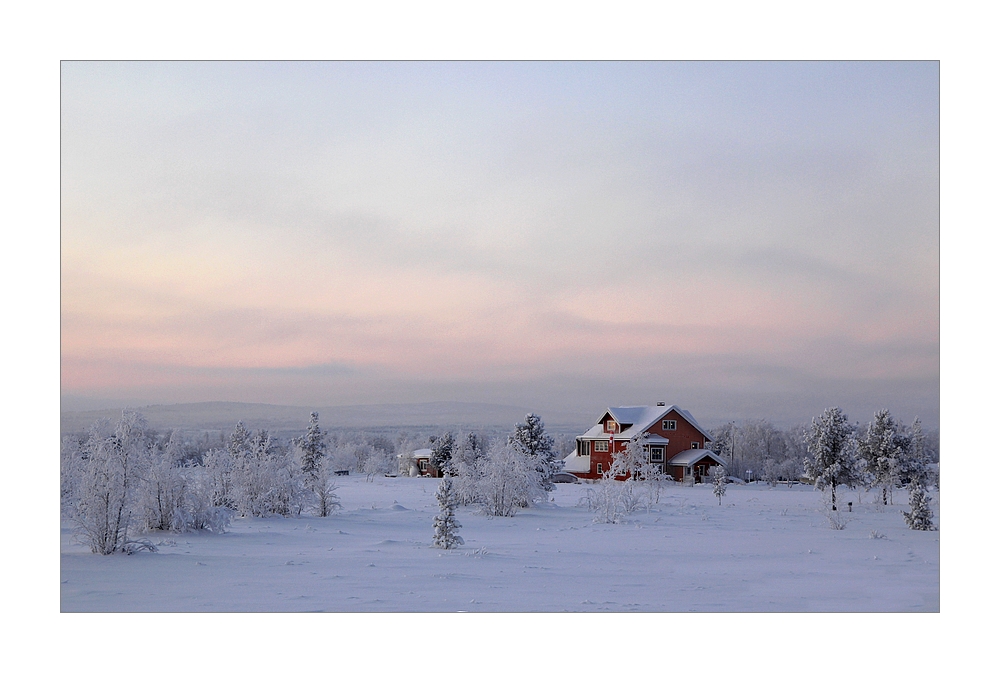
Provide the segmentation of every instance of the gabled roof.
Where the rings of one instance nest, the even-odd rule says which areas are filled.
[[[669,459],[668,465],[677,466],[691,466],[707,456],[722,466],[726,466],[726,461],[710,450],[702,448],[700,449],[689,449],[681,452]]]
[[[714,437],[706,430],[699,425],[689,411],[681,409],[674,405],[668,406],[624,406],[608,408],[604,414],[598,419],[597,424],[584,435],[588,437],[604,433],[600,422],[606,415],[610,414],[614,420],[623,426],[630,425],[630,427],[621,431],[616,436],[623,439],[630,439],[637,433],[646,432],[654,422],[667,413],[675,411],[696,429],[710,442],[714,442]]]

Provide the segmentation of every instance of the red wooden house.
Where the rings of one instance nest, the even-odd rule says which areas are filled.
[[[653,406],[625,406],[608,408],[591,429],[576,438],[576,449],[565,460],[565,470],[582,478],[593,479],[600,478],[612,462],[612,454],[622,451],[631,440],[642,434],[648,434],[644,443],[651,463],[678,481],[688,480],[703,481],[713,466],[720,465],[725,466],[725,461],[706,447],[715,439],[697,423],[689,411],[660,402]]]

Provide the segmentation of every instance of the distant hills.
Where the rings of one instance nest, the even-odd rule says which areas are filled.
[[[388,429],[407,427],[442,428],[469,428],[512,427],[531,412],[539,415],[550,432],[583,432],[593,423],[592,414],[582,414],[537,410],[513,406],[478,403],[444,402],[402,404],[382,404],[320,407],[290,406],[232,402],[205,402],[165,405],[134,406],[155,429],[176,429],[188,431],[230,431],[239,419],[252,429],[265,428],[275,433],[300,433],[306,429],[311,411],[319,412],[321,426],[325,428]],[[106,417],[116,420],[121,415],[121,407],[96,410],[63,410],[61,414],[62,433],[85,431],[97,418]]]

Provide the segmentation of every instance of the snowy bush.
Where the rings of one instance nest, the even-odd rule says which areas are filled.
[[[718,498],[720,507],[721,506],[722,498],[725,495],[727,486],[725,469],[721,466],[718,465],[712,468],[711,474],[713,478],[713,494]]]
[[[230,523],[232,518],[233,512],[230,508],[216,503],[215,482],[205,467],[193,467],[185,470],[186,496],[185,507],[183,511],[183,525],[180,529],[184,531],[189,530],[207,530],[217,534],[223,533]]]
[[[183,476],[173,456],[168,452],[161,452],[151,461],[148,473],[140,478],[140,497],[139,502],[144,530],[182,530],[185,526],[185,507],[187,490]]]
[[[495,442],[482,466],[481,476],[476,485],[477,499],[483,513],[490,516],[498,516],[511,517],[520,509],[544,497],[545,493],[541,485],[542,471],[538,470],[539,457],[528,454],[519,442],[509,439],[506,443]]]
[[[844,530],[847,524],[851,519],[842,511],[828,510],[824,508],[824,514],[826,517],[831,528],[837,530]]]
[[[595,512],[594,523],[619,523],[623,519],[624,513],[621,500],[621,486],[610,473],[605,473],[597,483],[597,488],[587,488],[585,500],[589,509]]]
[[[933,521],[933,512],[930,507],[932,499],[920,481],[912,481],[910,488],[909,500],[910,512],[903,512],[904,521],[911,530],[936,530]]]
[[[436,496],[439,505],[440,513],[434,517],[434,530],[433,543],[435,547],[449,549],[464,544],[464,540],[456,534],[461,525],[455,517],[455,495],[450,477],[444,477],[441,482],[437,491]]]

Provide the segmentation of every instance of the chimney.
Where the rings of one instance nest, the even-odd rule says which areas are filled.
[[[665,402],[663,401],[659,401],[655,404],[659,407],[665,407]]]

